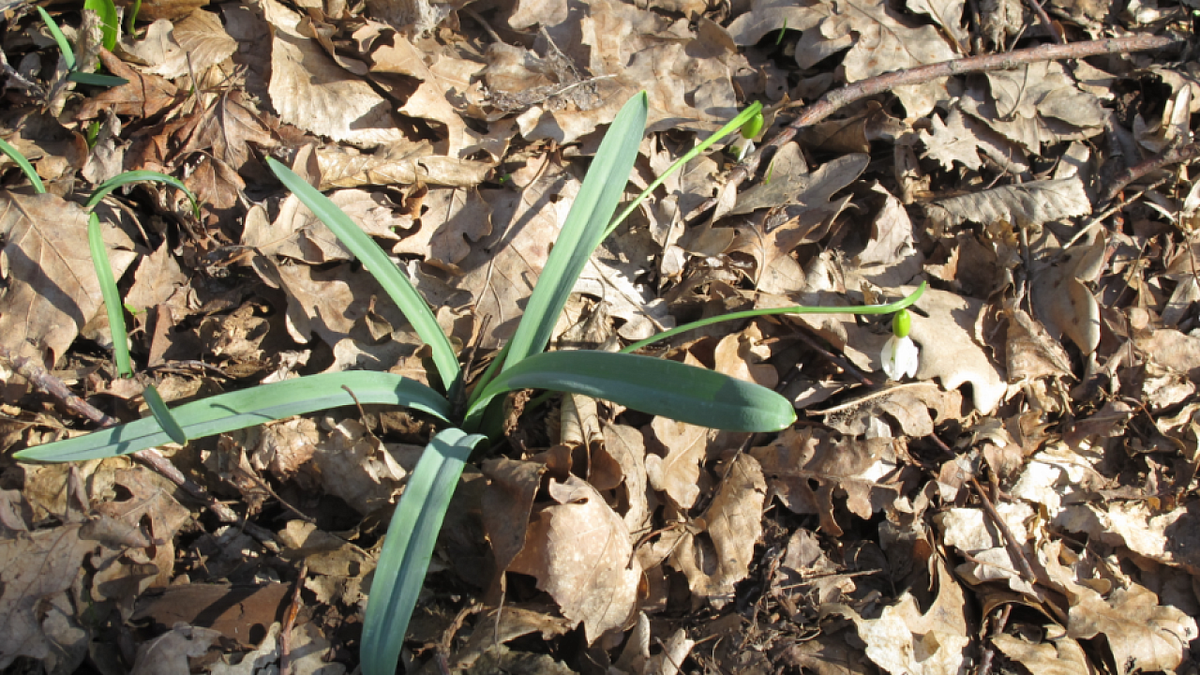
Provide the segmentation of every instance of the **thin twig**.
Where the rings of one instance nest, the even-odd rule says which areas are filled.
[[[104,413],[73,393],[60,378],[55,377],[33,359],[15,354],[0,344],[0,359],[9,362],[14,370],[39,390],[55,399],[69,411],[104,427],[116,426],[120,421]],[[149,448],[132,454],[133,458],[154,470],[196,500],[206,505],[221,522],[241,525],[248,534],[264,542],[273,540],[271,533],[264,528],[242,520],[234,511],[211,495],[203,488],[188,478],[155,448]]]
[[[300,569],[292,590],[292,596],[281,627],[279,639],[280,656],[279,661],[279,675],[291,675],[292,669],[292,661],[290,633],[294,627],[301,605],[301,592],[307,573],[307,559],[302,561]]]
[[[1038,0],[1026,0],[1027,3],[1038,17],[1039,21],[1049,34],[1056,44],[1067,44],[1064,36],[1060,34],[1058,28],[1053,22],[1042,5]]]
[[[992,618],[990,625],[989,638],[1003,633],[1008,621],[1011,612],[1012,604],[1005,604]],[[990,675],[995,652],[995,647],[991,644],[989,639],[987,644],[980,659],[977,675]]]
[[[958,59],[901,70],[866,79],[826,93],[820,100],[801,111],[800,115],[776,136],[731,171],[726,183],[736,187],[756,171],[765,152],[775,150],[793,139],[798,131],[821,121],[848,104],[904,86],[924,83],[939,78],[955,75],[1011,69],[1036,62],[1082,58],[1106,54],[1142,51],[1166,47],[1182,42],[1173,38],[1139,34],[1128,37],[1076,42],[1064,45],[1054,44],[997,54]],[[711,198],[691,213],[699,213],[716,205],[716,198]]]
[[[1023,579],[1033,586],[1037,583],[1037,579],[1024,552],[1005,522],[976,478],[972,475],[969,480],[977,493],[986,512],[993,520],[1005,540],[1005,544],[1010,556],[1020,572]]]
[[[1148,174],[1159,170],[1171,164],[1187,162],[1200,158],[1200,143],[1193,142],[1188,144],[1175,146],[1156,156],[1152,157],[1124,170],[1115,177],[1113,183],[1098,200],[1097,206],[1109,203],[1130,184]]]

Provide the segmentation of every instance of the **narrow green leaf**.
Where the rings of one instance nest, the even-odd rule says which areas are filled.
[[[740,320],[770,315],[803,314],[889,314],[911,306],[922,296],[927,286],[926,282],[922,282],[914,292],[900,301],[884,305],[832,306],[823,306],[817,307],[800,305],[785,307],[755,309],[714,316],[679,326],[634,343],[620,350],[621,353],[632,353],[651,344],[683,333],[720,322]]]
[[[142,0],[134,0],[132,7],[128,14],[126,31],[130,35],[136,37],[136,21],[141,9]]]
[[[628,354],[588,351],[561,351],[537,354],[500,373],[480,398],[481,404],[505,392],[520,389],[544,389],[577,393],[615,402],[633,409],[693,424],[734,431],[768,432],[785,428],[796,420],[795,410],[789,401],[769,389],[716,372],[672,361]]]
[[[67,79],[77,83],[91,86],[106,87],[117,87],[128,83],[128,80],[117,76],[97,73],[88,73],[77,71],[73,71],[68,74]]]
[[[362,633],[361,664],[364,675],[394,675],[408,624],[424,581],[438,533],[467,458],[476,445],[486,439],[480,435],[469,435],[458,429],[451,428],[438,433],[427,446],[405,489],[391,520],[371,586]]]
[[[2,139],[0,139],[0,150],[17,164],[19,168],[23,171],[38,194],[44,194],[46,191],[44,184],[27,158],[14,147]]]
[[[179,406],[171,411],[185,435],[193,439],[240,429],[274,420],[355,403],[397,405],[423,411],[445,421],[450,416],[451,406],[444,397],[423,384],[385,372],[349,371],[308,376],[218,395]],[[103,429],[87,435],[21,450],[13,456],[22,461],[61,462],[102,458],[132,453],[169,442],[170,437],[152,416],[127,424]]]
[[[124,377],[133,377],[133,372],[129,350],[127,332],[124,316],[124,309],[103,238],[98,216],[93,211],[90,215],[87,233],[90,253],[109,321],[113,344],[114,359],[118,374]]]
[[[692,159],[726,136],[742,128],[745,123],[761,113],[762,105],[759,101],[749,106],[733,119],[716,132],[690,150],[677,160],[626,206],[618,216],[612,220],[606,231],[605,238],[609,235],[656,189],[669,177]]]
[[[154,385],[150,383],[144,391],[143,395],[152,413],[153,417],[171,440],[182,445],[189,441],[186,433],[173,415]]]
[[[626,103],[611,124],[601,143],[527,304],[524,315],[511,342],[511,347],[503,368],[510,368],[532,355],[543,351],[578,277],[595,249],[604,238],[607,226],[624,191],[635,161],[644,131],[648,108],[648,96],[643,92],[636,95]]]
[[[76,66],[76,61],[73,49],[55,21],[45,9],[38,5],[37,9],[56,43],[61,51],[65,65],[68,71],[74,71]]]
[[[113,0],[84,0],[84,10],[93,10],[99,15],[103,37],[102,39],[105,49],[112,51],[115,47],[118,39],[119,21],[117,10]]]
[[[454,393],[461,385],[461,369],[451,343],[438,324],[433,312],[408,279],[392,262],[376,242],[359,227],[335,204],[284,165],[273,158],[267,157],[268,165],[282,183],[298,197],[364,265],[405,315],[421,339],[432,348],[433,361],[447,392]]]
[[[158,182],[170,185],[184,192],[190,200],[193,206],[193,213],[198,218],[200,214],[198,203],[195,196],[182,181],[171,176],[153,171],[140,170],[125,172],[118,175],[98,186],[85,204],[85,208],[90,210],[102,201],[104,197],[116,189],[125,185],[141,181]]]

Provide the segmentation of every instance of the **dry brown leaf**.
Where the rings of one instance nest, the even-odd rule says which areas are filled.
[[[190,659],[202,657],[222,636],[219,631],[180,624],[158,637],[141,645],[131,673],[133,675],[190,675],[191,669],[189,663]]]
[[[934,433],[935,424],[959,418],[963,397],[955,390],[943,391],[934,383],[911,383],[891,387],[887,389],[870,393],[830,408],[812,413],[825,415],[825,425],[850,436],[893,437],[887,425],[893,419],[899,426],[901,433],[911,438],[922,438]]]
[[[392,112],[392,104],[372,88],[370,84],[349,72],[335,62],[316,41],[305,37],[298,29],[302,17],[274,0],[262,0],[262,11],[273,29],[271,42],[270,99],[282,121],[322,136],[362,146],[384,145],[404,141],[404,136]]]
[[[1075,245],[1059,256],[1053,255],[1035,265],[1031,293],[1034,305],[1051,336],[1057,338],[1066,335],[1086,356],[1095,351],[1100,339],[1100,308],[1095,298],[1084,282],[1093,281],[1104,265],[1106,244],[1101,236],[1093,242]]]
[[[0,333],[15,355],[33,358],[37,362],[53,366],[82,329],[101,309],[100,285],[95,275],[87,239],[87,216],[81,207],[53,194],[25,195],[0,191],[0,236],[4,243],[0,256],[0,275],[6,282],[0,300]],[[119,278],[137,256],[131,240],[122,231],[110,226],[101,225],[114,274]]]
[[[654,418],[650,427],[655,442],[651,447],[659,452],[666,451],[665,456],[648,452],[645,458],[646,475],[652,488],[666,494],[679,508],[686,509],[693,505],[700,493],[699,481],[702,466],[707,458],[709,444],[712,439],[711,429],[670,420],[662,416]]]
[[[384,444],[376,438],[357,420],[345,419],[318,443],[313,460],[319,471],[319,479],[324,492],[339,497],[361,514],[368,515],[392,503],[403,480],[414,467],[422,447],[399,444]]]
[[[146,72],[169,79],[174,79],[194,72],[198,77],[211,67],[222,62],[235,52],[238,44],[225,30],[217,14],[209,12],[195,12],[175,24],[163,19],[157,20],[145,29],[144,38],[135,42],[127,38],[121,45],[124,52],[135,57],[146,65]]]
[[[833,497],[844,494],[850,511],[861,518],[868,519],[877,511],[894,501],[898,494],[897,486],[883,484],[879,480],[896,470],[897,464],[895,441],[888,439],[861,440],[835,437],[812,429],[788,429],[769,445],[753,448],[750,454],[760,462],[772,496],[778,496],[787,508],[795,513],[819,515],[822,529],[834,537],[844,533],[835,519]]]
[[[482,510],[483,525],[496,560],[497,574],[503,574],[525,545],[533,504],[547,467],[543,462],[521,461],[500,457],[483,462],[482,471],[488,479],[488,486],[483,495]]]
[[[1199,636],[1196,620],[1173,607],[1161,605],[1157,596],[1143,586],[1133,584],[1127,589],[1118,588],[1105,599],[1093,590],[1081,586],[1073,593],[1067,634],[1076,639],[1091,639],[1101,634],[1105,635],[1119,674],[1162,670],[1169,671],[1179,666],[1190,643]]]
[[[1077,641],[1065,636],[1039,643],[1033,643],[1005,633],[1001,633],[990,638],[992,644],[1008,658],[1023,665],[1029,672],[1041,675],[1092,675],[1095,671],[1089,664],[1085,653]]]
[[[1007,222],[1016,225],[1037,227],[1043,224],[1091,213],[1091,205],[1079,177],[1033,181],[1017,185],[1002,186],[962,196],[939,200],[928,205],[927,209],[931,217],[955,227],[966,221],[981,223]]]
[[[129,80],[126,84],[111,88],[84,102],[77,115],[79,119],[94,119],[100,116],[102,111],[111,111],[116,114],[141,118],[152,117],[186,99],[188,95],[163,78],[153,75],[142,75],[116,57],[106,51],[100,55],[106,69],[114,75]]]
[[[742,332],[728,335],[719,341],[714,351],[714,364],[717,371],[733,377],[758,384],[768,389],[775,389],[780,378],[774,366],[768,363],[761,362],[770,355],[760,346],[762,334],[752,328]]]
[[[492,233],[491,209],[475,188],[460,189],[446,188],[430,190],[421,202],[421,212],[415,220],[415,232],[403,238],[392,247],[392,253],[398,255],[408,254],[425,256],[431,264],[456,266],[471,252],[471,247]]]
[[[1194,501],[1168,512],[1157,513],[1143,501],[1112,501],[1105,504],[1074,504],[1066,507],[1062,514],[1055,519],[1055,524],[1070,531],[1085,533],[1095,540],[1114,545],[1122,545],[1137,554],[1163,564],[1182,568],[1193,574],[1200,574],[1200,523],[1197,516],[1200,506]]]
[[[1004,312],[1007,318],[1006,357],[1006,366],[1010,380],[1033,379],[1042,377],[1070,375],[1072,371],[1069,358],[1064,349],[1054,340],[1040,323],[1010,301],[1005,306]]]
[[[647,457],[644,438],[641,432],[634,428],[625,425],[607,424],[603,427],[604,441],[603,447],[600,451],[610,457],[620,467],[622,482],[620,489],[624,492],[623,498],[618,498],[617,502],[626,505],[623,517],[630,533],[639,533],[649,529],[652,515],[648,497],[648,479],[645,461]]]
[[[556,503],[539,511],[530,524],[525,546],[509,566],[509,570],[538,578],[538,588],[549,593],[558,604],[564,617],[583,624],[589,645],[610,630],[621,629],[632,616],[642,571],[633,553],[632,540],[623,520],[606,503],[595,489],[579,478],[571,476],[564,482],[550,478],[549,493]]]
[[[419,184],[465,188],[477,186],[492,172],[493,163],[460,159],[435,154],[429,141],[395,143],[370,154],[350,148],[338,146],[322,147],[315,150],[320,171],[320,190],[359,187],[366,185],[410,185]]]
[[[889,288],[909,284],[922,273],[925,257],[914,245],[914,227],[903,204],[878,183],[871,187],[872,192],[884,196],[884,204],[872,221],[870,238],[865,248],[853,261],[857,268],[853,273],[880,287]],[[859,286],[852,278],[847,278],[847,286]]]
[[[672,566],[686,574],[692,592],[697,598],[706,600],[718,609],[733,600],[735,584],[745,578],[754,556],[754,548],[762,532],[762,516],[766,495],[766,483],[759,462],[749,455],[739,453],[734,460],[703,516],[695,520],[693,525],[703,529],[697,532],[685,530],[670,559]]]
[[[907,0],[906,6],[909,10],[927,15],[946,31],[953,40],[957,51],[966,52],[966,46],[970,44],[969,35],[962,24],[964,0]]]

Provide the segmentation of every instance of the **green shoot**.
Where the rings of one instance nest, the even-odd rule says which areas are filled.
[[[14,147],[2,139],[0,139],[0,150],[17,164],[20,169],[24,172],[37,193],[42,194],[46,193],[46,189],[44,184],[34,168],[27,158]]]

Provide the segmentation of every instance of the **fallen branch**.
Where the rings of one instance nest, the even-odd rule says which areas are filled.
[[[802,110],[798,117],[776,136],[731,171],[725,189],[734,189],[756,171],[765,152],[777,149],[793,139],[798,131],[821,121],[848,104],[904,86],[918,84],[948,76],[1011,69],[1036,62],[1075,59],[1106,54],[1143,51],[1163,48],[1183,41],[1171,38],[1151,35],[1134,35],[1127,37],[1048,45],[997,54],[951,60],[888,73],[854,83],[826,93],[816,102]],[[713,207],[717,198],[711,198],[691,213],[696,214]]]

